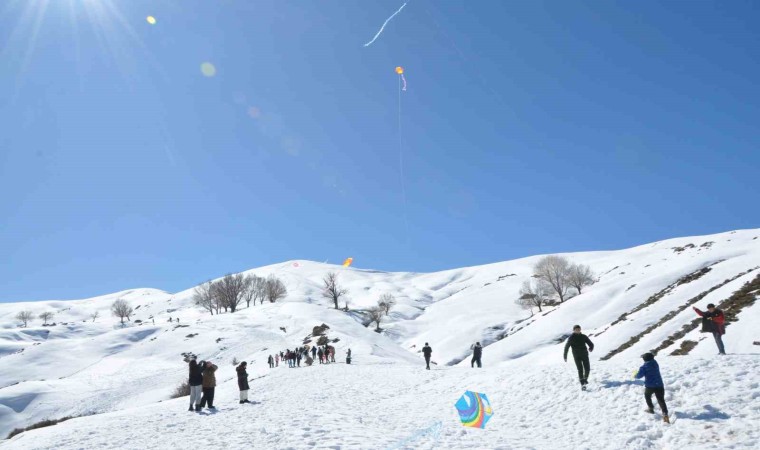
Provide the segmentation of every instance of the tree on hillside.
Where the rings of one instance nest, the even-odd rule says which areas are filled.
[[[99,317],[99,313],[100,312],[96,311],[90,314],[90,318],[92,318],[92,321],[95,322],[95,320]]]
[[[564,301],[570,286],[569,279],[570,263],[566,258],[559,256],[552,255],[542,258],[534,267],[534,277],[544,281],[549,284],[557,295],[559,296],[560,302]]]
[[[208,281],[196,287],[194,290],[192,298],[194,304],[210,312],[212,316],[216,307],[216,303],[212,291],[212,281]]]
[[[47,311],[40,314],[38,317],[43,320],[43,325],[47,325],[47,321],[52,319],[55,313]]]
[[[337,279],[339,274],[335,272],[329,272],[323,279],[323,286],[322,297],[329,299],[333,301],[335,309],[339,309],[338,302],[342,296],[348,293],[348,289],[342,288],[338,285]]]
[[[235,275],[231,274],[225,275],[222,279],[213,283],[212,292],[221,306],[225,308],[225,312],[228,307],[233,314],[236,311],[239,305],[243,300],[244,295],[247,288],[247,278],[241,273]]]
[[[581,264],[572,264],[569,269],[568,280],[569,284],[577,290],[579,295],[582,293],[582,287],[589,286],[594,283],[594,275],[589,266]]]
[[[370,324],[375,322],[376,326],[375,331],[380,332],[380,324],[385,314],[385,312],[381,307],[377,306],[369,309],[368,313],[370,320]]]
[[[388,316],[391,309],[396,304],[396,300],[394,296],[390,293],[386,293],[381,296],[378,302],[378,306],[383,310],[386,316]]]
[[[266,281],[266,299],[271,303],[273,303],[287,295],[287,289],[284,283],[274,275],[270,275]]]
[[[120,318],[122,326],[124,323],[124,319],[125,317],[128,321],[134,310],[124,299],[118,299],[113,302],[111,309],[113,315]]]
[[[525,309],[529,309],[533,316],[533,307],[537,307],[539,312],[542,312],[542,306],[545,304],[552,292],[552,288],[549,284],[542,280],[526,280],[520,290],[520,296],[516,301],[516,303]]]
[[[254,307],[257,299],[262,305],[266,295],[266,281],[264,278],[253,275],[246,276],[246,286],[247,288],[244,295],[244,298],[248,307],[250,306],[250,302],[253,301]]]
[[[23,323],[23,327],[27,327],[28,323],[33,319],[33,313],[30,311],[20,311],[16,316],[15,318]]]

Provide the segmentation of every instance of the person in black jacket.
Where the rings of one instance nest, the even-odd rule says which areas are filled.
[[[482,366],[481,363],[482,347],[480,343],[481,342],[476,342],[476,343],[473,348],[473,356],[471,362],[471,367],[475,368],[473,367],[476,362],[479,368],[483,367]]]
[[[586,390],[587,381],[590,371],[590,365],[588,352],[589,351],[593,351],[594,345],[590,339],[586,335],[582,334],[580,325],[573,326],[573,334],[567,340],[564,350],[564,359],[566,363],[568,351],[572,347],[573,356],[578,372],[580,382],[583,390]],[[588,346],[588,351],[587,350],[586,346]]]
[[[430,362],[432,351],[432,349],[426,341],[425,345],[422,350],[426,363],[426,369],[430,371]]]
[[[248,375],[246,370],[247,366],[247,362],[243,361],[236,367],[238,385],[240,390],[240,404],[249,403],[248,396],[249,387],[248,380]]]
[[[317,347],[315,346],[311,348],[312,358],[312,359],[316,359],[317,353]]]
[[[189,411],[200,411],[202,406],[200,406],[202,391],[202,383],[203,379],[201,366],[197,362],[195,356],[192,356],[189,361],[189,376],[190,396],[190,402]]]

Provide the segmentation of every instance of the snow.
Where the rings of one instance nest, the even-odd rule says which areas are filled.
[[[175,294],[156,289],[134,289],[83,300],[0,304],[0,434],[44,420],[73,415],[87,416],[25,433],[0,444],[1,448],[180,448],[197,439],[226,446],[250,443],[261,448],[758,448],[760,350],[757,326],[760,310],[757,303],[743,310],[724,338],[729,356],[717,359],[713,339],[694,330],[657,355],[666,384],[668,403],[677,421],[670,427],[643,413],[643,386],[629,377],[641,362],[639,355],[657,346],[696,317],[689,306],[607,361],[598,360],[710,288],[715,289],[695,304],[719,303],[760,273],[760,230],[745,230],[708,236],[672,239],[625,250],[563,254],[573,262],[588,264],[600,280],[581,294],[532,316],[513,302],[541,256],[428,274],[379,272],[306,261],[291,261],[246,271],[259,276],[278,275],[288,287],[288,298],[274,304],[244,306],[234,314],[210,315],[192,305],[192,288]],[[217,413],[188,413],[185,399],[169,400],[170,393],[188,374],[181,355],[189,351],[218,364]],[[265,361],[268,354],[302,345],[314,326],[325,323],[339,360],[351,347],[355,364],[269,369]],[[597,345],[592,355],[591,392],[580,393],[574,364],[562,362],[563,339],[577,322]],[[452,406],[466,389],[487,393],[496,412],[485,430],[463,429]],[[378,334],[362,325],[361,311],[374,305],[382,293],[394,293],[398,302]],[[333,309],[331,302],[321,297],[321,278],[329,271],[338,271],[340,284],[349,289],[350,314]],[[254,405],[238,405],[233,359],[248,361]],[[43,327],[38,319],[23,329],[13,317],[21,309],[55,312],[55,326]],[[701,278],[673,288],[658,301],[636,312],[632,310],[682,277],[706,267],[712,269]],[[121,297],[137,310],[125,327],[110,315],[110,304]],[[484,343],[483,370],[469,369],[470,347],[476,340]],[[689,356],[666,356],[685,339],[700,342]],[[433,347],[434,370],[424,371],[420,351],[426,341]],[[721,283],[746,271],[752,271],[718,288]],[[96,311],[101,315],[93,322],[89,315]],[[625,312],[626,320],[612,325]]]

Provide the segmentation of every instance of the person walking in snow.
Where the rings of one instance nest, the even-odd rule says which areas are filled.
[[[300,364],[302,357],[302,353],[300,352],[299,351],[296,355],[297,368],[298,366],[300,369]]]
[[[312,359],[316,359],[317,351],[317,349],[315,345],[311,350],[312,354]]]
[[[280,358],[279,354],[275,354],[275,366],[277,367],[279,366],[279,362]]]
[[[430,371],[430,362],[432,351],[432,349],[426,341],[425,345],[422,350],[426,364],[426,369]]]
[[[189,378],[188,383],[190,387],[190,400],[189,411],[200,411],[201,409],[200,402],[201,404],[202,383],[203,379],[202,374],[202,368],[198,363],[194,355],[190,357],[189,364]]]
[[[270,369],[273,368],[274,368],[274,359],[272,355],[270,354],[268,357],[268,362]]]
[[[206,361],[203,368],[202,375],[202,389],[201,408],[207,405],[209,409],[216,409],[213,405],[216,382],[215,371],[219,368],[209,361]]]
[[[568,349],[572,348],[574,360],[577,368],[582,390],[586,390],[587,381],[590,371],[590,365],[588,352],[593,351],[594,345],[590,339],[586,335],[582,334],[580,325],[573,326],[573,332],[567,340],[564,350],[564,361],[567,362]],[[586,347],[588,345],[588,351]]]
[[[328,347],[330,357],[330,361],[334,363],[335,361],[336,363],[335,356],[335,348],[331,346]]]
[[[319,359],[319,363],[322,364],[323,364],[323,350],[320,348],[319,347],[318,353]]]
[[[248,379],[248,375],[246,369],[248,364],[244,361],[238,365],[236,369],[237,375],[237,380],[240,391],[240,404],[249,403],[248,396],[249,386]]]
[[[642,355],[644,363],[635,375],[635,379],[645,378],[645,399],[648,409],[645,411],[654,415],[654,406],[651,398],[654,393],[662,412],[664,422],[669,423],[668,409],[664,399],[665,394],[664,385],[659,368],[659,366],[652,353],[646,353]]]
[[[471,367],[475,368],[474,367],[475,363],[477,363],[479,369],[480,368],[482,367],[481,363],[482,347],[480,343],[481,342],[476,342],[476,343],[473,347],[473,356],[471,362]]]
[[[351,364],[351,352],[352,354],[350,347],[347,351],[346,362],[346,364]]]
[[[707,331],[712,333],[719,351],[719,355],[726,355],[722,337],[725,333],[725,317],[723,311],[715,307],[715,305],[711,303],[707,305],[707,311],[704,312],[695,307],[693,308],[698,315],[703,318],[703,321],[706,326],[703,325],[703,331]]]

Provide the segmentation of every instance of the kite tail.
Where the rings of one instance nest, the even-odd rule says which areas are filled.
[[[400,74],[403,84],[402,91],[406,91],[407,86],[407,82],[406,81],[403,73]]]

